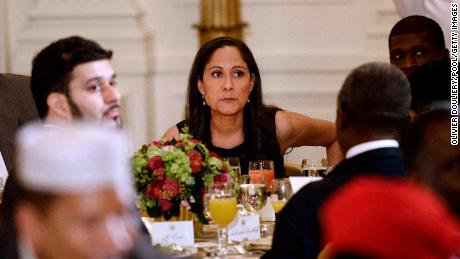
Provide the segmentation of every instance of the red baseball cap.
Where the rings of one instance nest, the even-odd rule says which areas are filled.
[[[453,255],[460,255],[460,225],[458,221],[446,208],[443,202],[433,193],[422,187],[401,179],[389,179],[381,177],[364,177],[354,180],[336,192],[323,206],[320,211],[321,230],[324,244],[328,244],[328,255],[333,257],[339,253],[348,253],[370,257],[385,258],[448,258]]]

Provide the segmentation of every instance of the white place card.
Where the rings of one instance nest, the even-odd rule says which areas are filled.
[[[229,241],[236,241],[241,242],[245,238],[251,241],[256,240],[260,238],[260,220],[258,215],[249,215],[247,216],[238,216],[237,220],[233,224],[229,226],[228,237]]]
[[[293,176],[289,177],[289,181],[290,181],[293,193],[295,193],[299,190],[305,185],[312,182],[321,180],[322,178],[323,177],[319,177],[307,176],[309,177],[301,176]]]
[[[182,221],[160,222],[147,222],[145,219],[144,221],[151,236],[153,245],[159,244],[163,246],[175,244],[181,246],[194,246],[194,238],[193,221]]]

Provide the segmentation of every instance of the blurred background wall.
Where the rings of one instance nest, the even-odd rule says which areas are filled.
[[[133,139],[133,148],[162,136],[165,130],[183,118],[185,95],[188,73],[199,44],[198,31],[192,26],[200,21],[200,0],[0,0],[0,71],[30,75],[32,57],[41,49],[58,38],[73,35],[79,35],[96,40],[104,47],[114,50],[114,65],[118,74],[119,88],[123,96],[123,106],[125,130]],[[287,110],[302,113],[313,117],[335,120],[336,95],[347,73],[354,67],[368,61],[389,61],[387,39],[391,26],[398,20],[392,0],[241,0],[241,17],[248,25],[244,30],[244,39],[252,50],[261,70],[265,102],[277,105]],[[289,161],[299,163],[302,158],[320,158],[325,156],[324,149],[304,147],[295,149],[285,157]]]

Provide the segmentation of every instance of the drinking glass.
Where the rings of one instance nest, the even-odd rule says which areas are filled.
[[[209,202],[208,200],[209,211],[212,219],[218,226],[218,255],[224,257],[227,255],[227,251],[228,235],[227,227],[234,219],[237,213],[237,201],[236,194],[234,190],[232,185],[227,183],[223,184],[220,183],[212,185],[209,189]]]
[[[330,172],[332,167],[328,166],[328,164],[327,159],[324,158],[320,160],[304,159],[302,160],[301,169],[301,175],[305,176],[324,177]]]
[[[279,212],[285,205],[292,195],[292,190],[291,185],[288,178],[280,178],[278,179],[273,179],[271,183],[270,190],[271,195],[270,198],[271,204],[275,212],[275,217]]]
[[[274,179],[274,162],[271,160],[255,160],[249,162],[249,175],[256,174],[262,174],[266,177],[265,178],[266,189],[269,190],[270,184],[272,179]]]
[[[267,198],[265,185],[265,176],[262,174],[255,174],[251,175],[242,175],[242,181],[240,187],[240,191],[239,198],[240,202],[248,213],[252,215],[256,212],[260,210],[265,206]]]
[[[223,157],[222,160],[228,162],[230,166],[231,166],[234,171],[237,178],[238,184],[240,183],[241,179],[241,171],[240,162],[238,157]]]

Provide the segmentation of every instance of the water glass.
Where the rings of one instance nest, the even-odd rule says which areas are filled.
[[[242,176],[242,182],[240,186],[239,200],[242,205],[247,212],[252,215],[263,208],[265,206],[267,199],[265,177],[263,174],[256,174],[252,175],[246,175]]]
[[[301,175],[305,176],[324,177],[330,172],[332,168],[328,164],[327,159],[324,158],[320,160],[304,159],[302,160],[301,169]]]
[[[235,173],[235,176],[236,174],[238,185],[241,181],[241,171],[240,162],[238,157],[223,157],[222,160],[228,163]]]
[[[292,190],[291,185],[288,178],[280,178],[278,179],[273,179],[270,186],[270,191],[271,195],[270,198],[271,204],[275,212],[275,216],[278,214],[288,201],[292,195]]]

